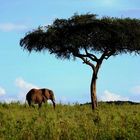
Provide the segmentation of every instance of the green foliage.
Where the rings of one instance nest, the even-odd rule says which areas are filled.
[[[29,108],[28,106],[19,104],[19,103],[4,104],[0,103],[0,139],[3,140],[112,140],[118,139],[125,140],[123,139],[132,140],[130,139],[137,140],[140,138],[140,105],[132,105],[128,104],[120,105],[109,105],[105,103],[99,103],[99,106],[97,110],[93,111],[90,109],[89,105],[77,105],[79,104],[71,105],[64,105],[58,104],[54,111],[52,105],[46,104],[40,109],[36,108]]]
[[[122,53],[132,53],[134,52],[139,54],[140,52],[140,19],[121,18],[105,17],[99,18],[94,14],[86,14],[84,15],[75,15],[70,18],[66,19],[56,19],[52,24],[48,26],[40,27],[37,29],[25,35],[25,37],[20,40],[20,44],[23,48],[28,50],[30,53],[32,50],[39,51],[46,50],[56,55],[56,57],[61,58],[68,59],[72,57],[82,57],[78,55],[83,52],[83,49],[85,51],[84,56],[85,58],[87,54],[87,51],[92,53],[93,55],[97,52],[103,54],[101,53],[105,53],[106,56],[115,55]]]

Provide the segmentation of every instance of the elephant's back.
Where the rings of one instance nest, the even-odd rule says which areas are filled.
[[[27,93],[26,98],[26,100],[35,100],[36,97],[40,94],[41,94],[41,91],[38,89],[32,89]]]

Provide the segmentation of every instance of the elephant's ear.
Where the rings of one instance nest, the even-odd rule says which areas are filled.
[[[52,90],[49,90],[49,92],[51,99],[55,101],[55,99],[54,94]]]
[[[46,101],[47,98],[45,94],[46,90],[47,89],[41,89],[42,91],[43,100],[44,98]]]
[[[43,99],[43,103],[44,102],[48,99],[43,95],[42,95]]]

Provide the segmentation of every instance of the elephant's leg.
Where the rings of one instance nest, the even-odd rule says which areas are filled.
[[[39,103],[38,106],[40,109],[42,105],[42,103]]]
[[[31,101],[28,101],[28,105],[31,106]]]
[[[28,105],[31,107],[35,108],[35,107],[32,102],[33,101],[28,101]]]

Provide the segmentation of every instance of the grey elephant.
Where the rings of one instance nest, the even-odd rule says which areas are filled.
[[[41,104],[44,103],[48,100],[51,100],[53,104],[54,110],[55,108],[55,99],[53,91],[49,89],[44,88],[42,89],[36,89],[35,88],[31,89],[28,93],[27,92],[26,99],[30,107],[32,103],[38,104],[39,108],[43,105]]]

